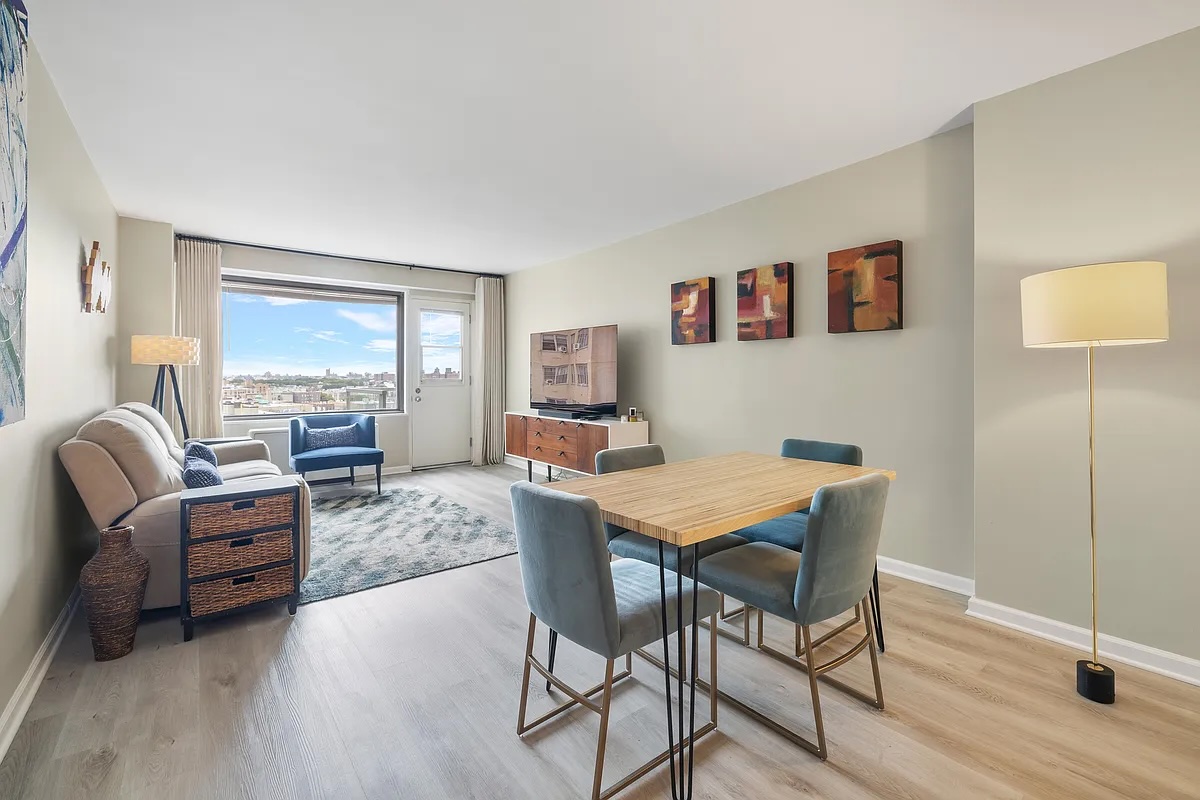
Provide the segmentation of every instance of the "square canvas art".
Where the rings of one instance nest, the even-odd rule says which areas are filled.
[[[828,332],[835,333],[892,330],[902,329],[902,241],[893,240],[829,253],[828,258]]]
[[[713,297],[714,277],[705,277],[671,284],[671,340],[673,345],[708,343],[715,341],[715,331]]]
[[[793,298],[792,279],[793,265],[790,261],[777,264],[738,271],[737,276],[737,332],[739,341],[791,338],[793,334]]]
[[[4,92],[3,131],[0,135],[0,309],[0,425],[11,424],[25,417],[25,362],[26,278],[28,170],[26,128],[26,68],[28,48],[28,17],[23,0],[0,0],[0,69]]]

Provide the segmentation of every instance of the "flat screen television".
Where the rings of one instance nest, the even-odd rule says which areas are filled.
[[[530,405],[544,415],[577,418],[615,415],[617,406],[617,325],[605,325],[543,332],[531,334],[530,351]]]

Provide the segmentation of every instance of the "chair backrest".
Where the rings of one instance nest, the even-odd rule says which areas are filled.
[[[527,603],[532,613],[552,629],[574,642],[600,655],[611,656],[619,645],[620,631],[611,569],[598,506],[594,500],[522,481],[513,484],[510,489],[521,574]]]
[[[662,447],[656,444],[649,444],[609,449],[597,452],[595,456],[595,473],[599,475],[665,464],[665,456]],[[608,541],[627,532],[624,528],[608,523],[604,523],[605,534]]]
[[[323,414],[291,418],[289,422],[289,437],[290,453],[294,455],[304,452],[307,448],[306,435],[309,428],[324,428],[343,427],[352,425],[359,429],[357,433],[357,446],[368,447],[376,447],[375,420],[374,415],[348,414]]]
[[[781,451],[781,456],[788,458],[861,466],[863,462],[862,450],[858,445],[827,442],[815,440],[793,439],[785,439],[782,444]]]
[[[824,486],[817,490],[812,503],[794,597],[798,624],[809,625],[824,621],[851,608],[865,597],[871,585],[876,563],[883,516],[890,480],[883,474],[874,474]]]

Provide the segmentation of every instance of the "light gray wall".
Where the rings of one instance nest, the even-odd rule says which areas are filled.
[[[1086,351],[1022,349],[1018,280],[1029,274],[1070,265],[1113,260],[1162,260],[1168,263],[1172,339],[1164,344],[1097,351],[1097,442],[1101,632],[1193,657],[1200,657],[1195,614],[1200,605],[1200,538],[1196,524],[1195,460],[1200,436],[1200,318],[1195,314],[1200,295],[1200,28],[976,105],[975,117],[975,474],[976,592],[980,598],[1088,628],[1089,624],[1088,511]]]
[[[6,706],[78,579],[80,568],[94,550],[95,538],[80,501],[58,459],[56,449],[92,415],[111,406],[114,400],[117,315],[121,309],[117,214],[81,144],[35,47],[30,48],[28,70],[29,201],[26,383],[26,419],[0,429],[0,462],[5,466],[0,486],[0,710]],[[100,240],[103,258],[114,265],[117,299],[106,314],[83,314],[81,308],[80,269],[92,240]]]
[[[138,334],[174,335],[174,233],[172,224],[125,217],[119,217],[119,226],[122,260],[120,267],[121,280],[117,298],[119,304],[118,323],[117,402],[138,401],[148,403],[152,395],[157,372],[156,367],[130,364],[131,336]],[[173,403],[167,403],[168,414],[173,417]]]
[[[969,126],[594,252],[513,274],[506,279],[507,341],[507,408],[527,409],[530,332],[609,323],[619,324],[619,403],[647,411],[652,441],[663,445],[670,460],[740,450],[778,452],[781,439],[789,436],[853,442],[863,446],[866,463],[897,470],[885,525],[882,554],[965,577],[972,572],[971,477],[972,132]],[[905,331],[831,335],[827,333],[826,267],[828,251],[897,238],[904,241]],[[735,271],[782,261],[795,262],[795,339],[738,343],[735,328]],[[670,283],[700,276],[716,277],[717,343],[702,345],[670,345]]]

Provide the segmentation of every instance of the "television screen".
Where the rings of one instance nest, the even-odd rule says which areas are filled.
[[[531,335],[530,401],[533,408],[552,408],[610,414],[615,413],[617,397],[617,325],[605,325],[536,333]]]

